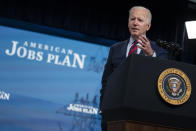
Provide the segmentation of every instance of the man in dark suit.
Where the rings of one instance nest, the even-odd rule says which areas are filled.
[[[107,79],[118,66],[128,57],[130,53],[133,53],[146,56],[164,58],[168,58],[167,52],[161,48],[157,46],[155,42],[149,40],[146,36],[146,32],[150,29],[152,16],[150,10],[144,7],[140,6],[133,6],[129,11],[129,17],[128,26],[130,34],[131,34],[129,39],[115,44],[111,46],[109,54],[107,61],[105,65],[104,72],[102,78],[102,88],[100,91],[101,94],[100,99],[100,110],[102,117],[102,130],[105,131],[107,130],[106,123],[104,119],[104,112],[102,112],[103,100],[104,89],[105,89],[107,83]]]

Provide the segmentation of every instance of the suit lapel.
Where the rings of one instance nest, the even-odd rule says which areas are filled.
[[[143,55],[144,56],[145,55],[143,50],[141,50],[141,53],[140,51],[139,55]]]
[[[121,57],[123,60],[127,58],[126,57],[127,48],[129,40],[127,40],[122,43],[120,54],[121,52]]]

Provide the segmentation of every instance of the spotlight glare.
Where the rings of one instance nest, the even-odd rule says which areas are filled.
[[[188,38],[191,39],[196,39],[196,21],[186,21],[185,23],[188,35]]]

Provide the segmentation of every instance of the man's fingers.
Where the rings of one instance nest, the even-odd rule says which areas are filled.
[[[141,44],[137,44],[137,47],[143,50],[144,50],[145,47]]]
[[[136,42],[140,43],[140,46],[145,47],[146,45],[146,43],[141,39],[140,39]]]
[[[146,44],[145,45],[149,43],[148,39],[144,36],[139,36],[139,40],[143,42],[140,43]]]
[[[144,36],[142,36],[142,37],[145,42],[149,42],[149,40]]]

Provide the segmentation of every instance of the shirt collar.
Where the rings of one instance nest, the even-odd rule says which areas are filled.
[[[131,35],[130,37],[129,43],[131,46],[134,41],[135,41]]]

